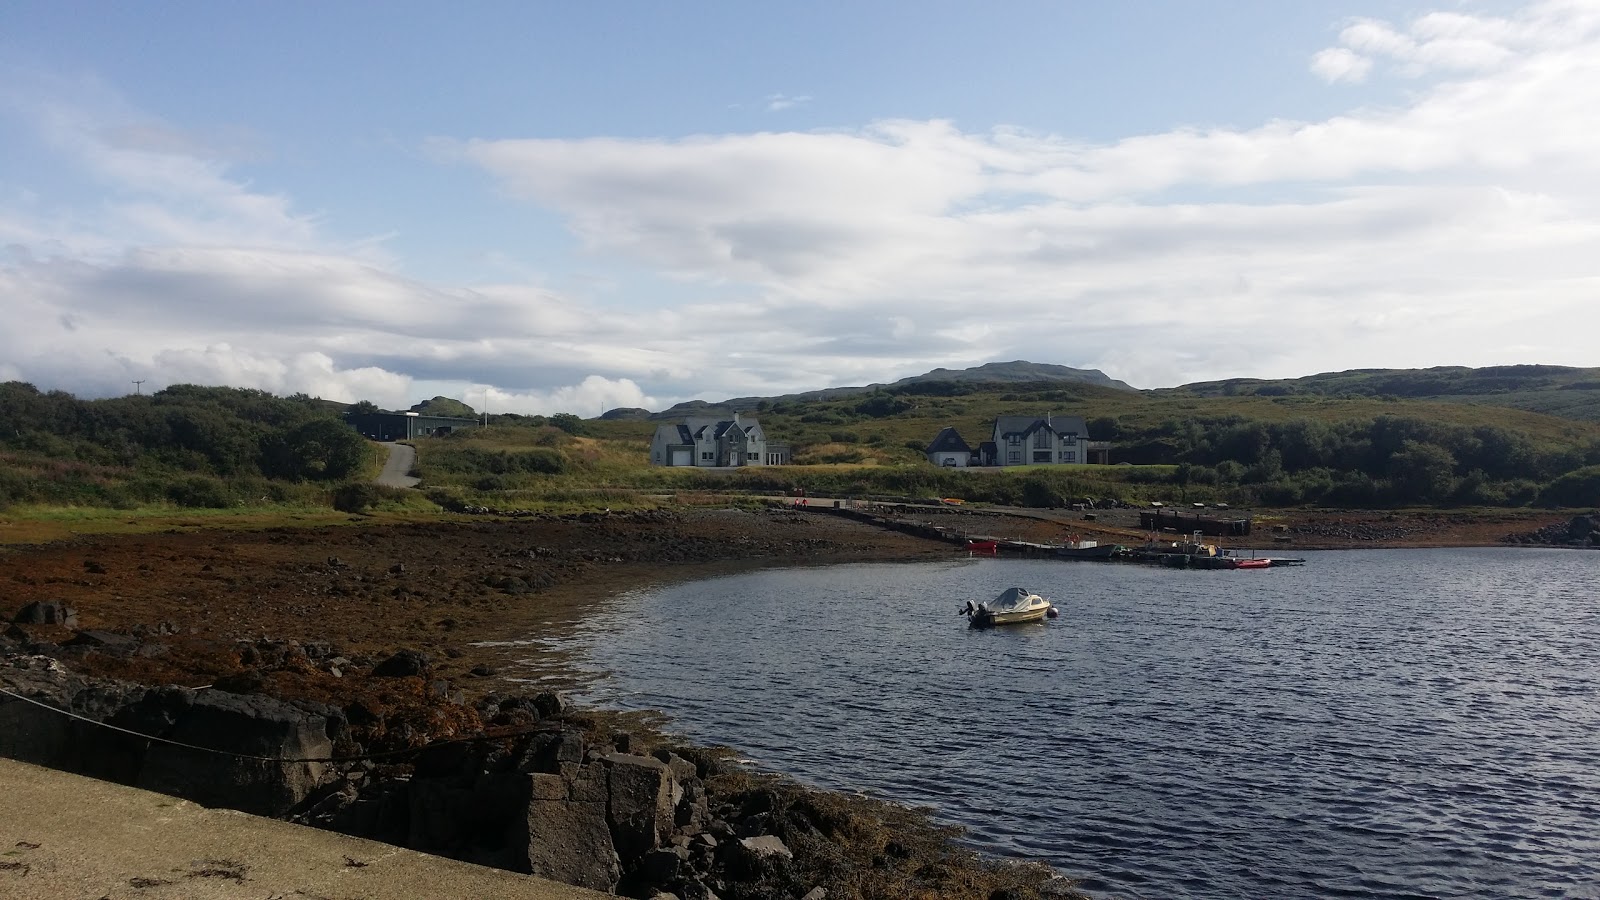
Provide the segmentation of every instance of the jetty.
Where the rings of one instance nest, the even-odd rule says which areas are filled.
[[[1165,539],[1158,530],[1146,529],[1149,533],[1137,543],[1131,538],[1127,544],[1083,539],[1075,534],[1070,540],[1058,542],[1033,541],[985,532],[968,522],[944,523],[926,515],[942,509],[897,502],[865,502],[850,500],[828,500],[804,505],[794,504],[796,509],[844,516],[896,531],[948,542],[975,554],[994,555],[1001,554],[1067,560],[1140,563],[1170,567],[1215,570],[1252,569],[1304,565],[1305,558],[1245,555],[1202,541],[1207,534],[1244,536],[1251,532],[1250,518],[1224,519],[1167,512],[1140,513],[1141,525],[1162,522],[1161,530],[1170,530],[1175,523],[1191,527],[1185,539]],[[1004,515],[1027,515],[1025,511],[1009,510]]]

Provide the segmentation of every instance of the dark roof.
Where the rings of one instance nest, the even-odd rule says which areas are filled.
[[[946,427],[939,432],[924,453],[932,454],[938,452],[962,452],[971,453],[972,449],[961,437],[954,427]]]
[[[1088,437],[1085,420],[1080,416],[1053,416],[1046,417],[1012,416],[996,417],[995,435],[1020,434],[1026,436],[1048,423],[1048,427],[1057,434],[1072,433],[1084,438]]]

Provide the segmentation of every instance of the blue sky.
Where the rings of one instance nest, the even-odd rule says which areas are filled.
[[[404,406],[441,392],[496,411],[577,412],[885,381],[933,369],[1017,358],[1094,368],[1144,388],[1232,376],[1282,377],[1345,368],[1519,363],[1597,364],[1600,222],[1600,2],[1080,3],[556,4],[50,3],[15,0],[0,12],[0,376],[95,397],[190,380]]]

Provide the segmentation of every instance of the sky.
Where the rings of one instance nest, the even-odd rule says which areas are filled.
[[[100,398],[194,382],[403,408],[440,394],[492,412],[579,413],[884,382],[930,370],[1018,359],[1096,369],[1145,389],[1230,377],[1280,378],[1356,368],[1520,364],[1600,365],[1600,0],[1335,0],[912,2],[403,2],[6,2],[0,5],[0,378]]]

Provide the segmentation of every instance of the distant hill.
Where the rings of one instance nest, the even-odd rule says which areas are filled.
[[[1462,367],[1436,367],[1424,369],[1360,369],[1279,380],[1239,379],[1196,383],[1149,392],[1156,395],[1185,395],[1203,397],[1278,397],[1393,398],[1507,407],[1586,421],[1600,421],[1600,368],[1582,368],[1548,365],[1515,365],[1476,368]]]
[[[599,418],[603,420],[635,420],[648,418],[651,414],[649,410],[641,408],[624,408],[611,409],[603,413]]]
[[[909,376],[889,384],[877,383],[865,386],[830,388],[772,397],[740,397],[713,404],[697,400],[679,404],[649,417],[653,419],[672,419],[690,416],[732,415],[736,411],[743,412],[753,410],[765,402],[830,400],[915,385],[944,383],[969,385],[982,384],[998,385],[1060,383],[1083,384],[1129,391],[1138,390],[1095,369],[1079,369],[1066,366],[1019,361],[997,362],[960,370],[937,368],[921,375]]]
[[[423,401],[411,406],[411,411],[424,415],[433,416],[469,418],[474,418],[478,415],[473,408],[458,400],[441,396],[436,396],[428,400]]]
[[[1019,360],[1005,363],[987,363],[979,366],[961,370],[937,368],[925,374],[903,378],[888,386],[892,387],[915,383],[938,382],[972,383],[1069,382],[1084,383],[1133,391],[1137,389],[1122,381],[1113,379],[1096,369],[1079,369],[1060,365],[1035,363]],[[874,385],[860,390],[870,390],[881,386]]]

